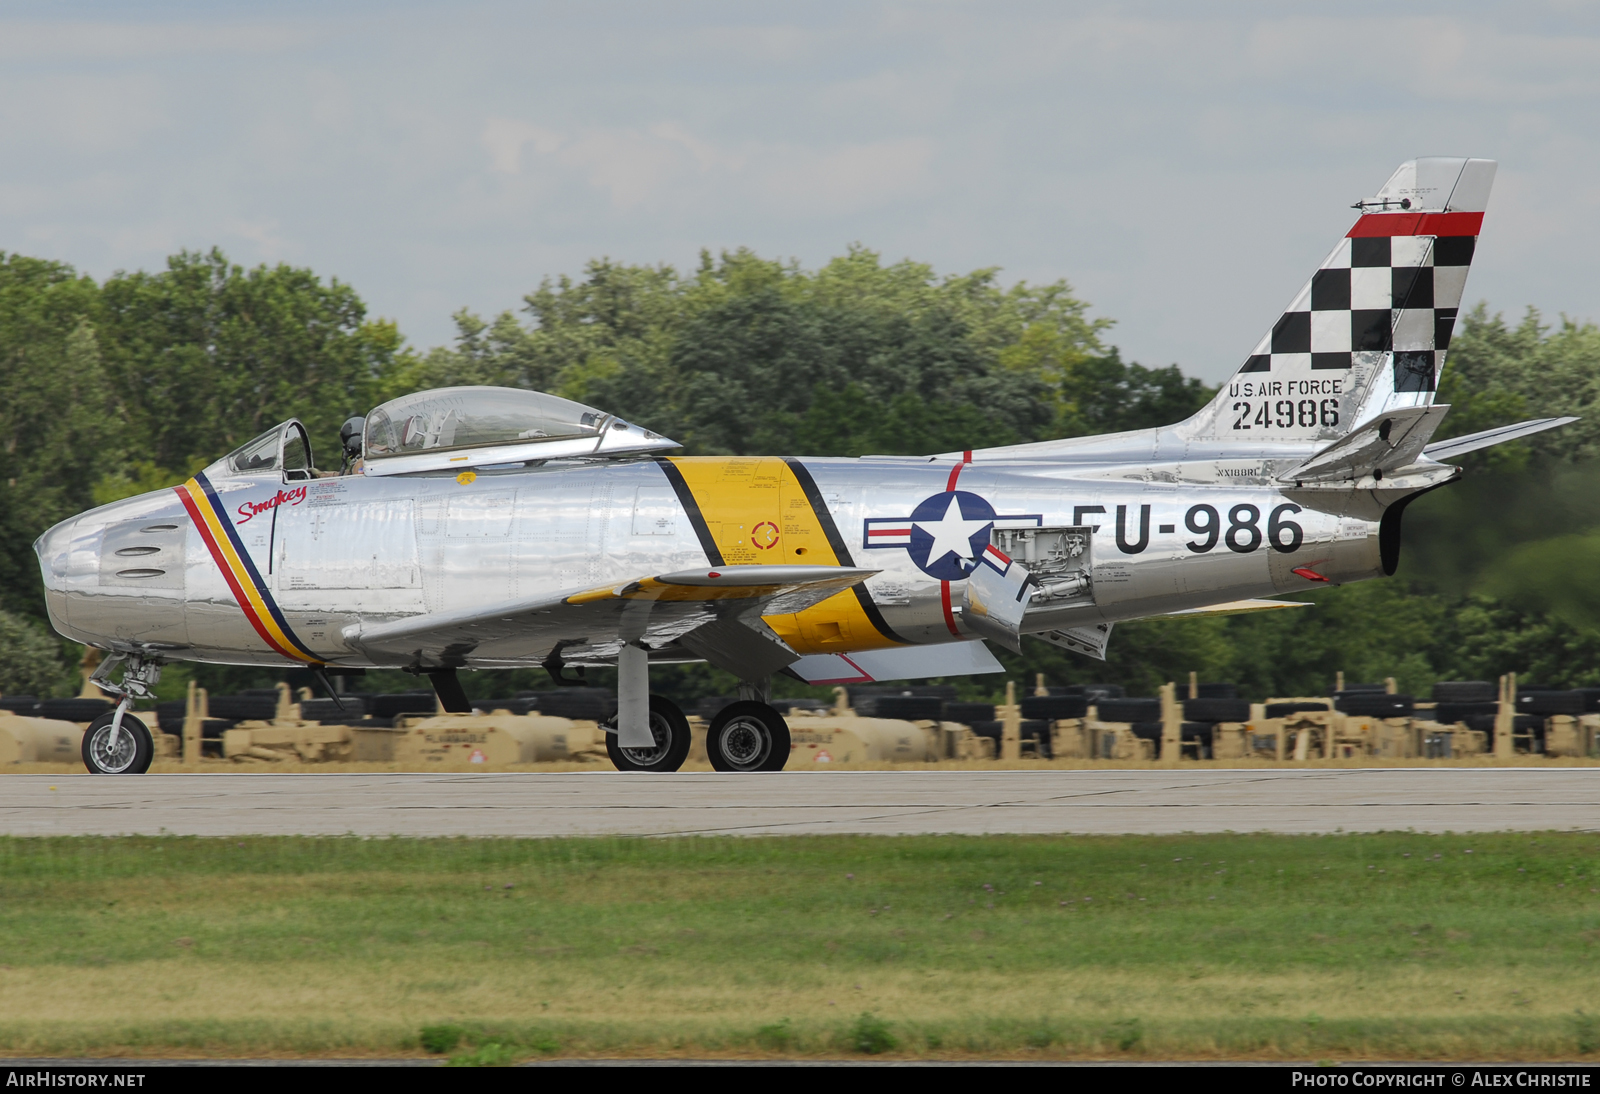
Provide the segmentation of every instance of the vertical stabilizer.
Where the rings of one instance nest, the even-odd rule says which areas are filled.
[[[1180,433],[1197,439],[1302,442],[1335,440],[1381,411],[1432,404],[1497,166],[1492,160],[1437,157],[1407,161],[1372,198],[1357,203],[1359,218],[1209,406],[1178,427]]]

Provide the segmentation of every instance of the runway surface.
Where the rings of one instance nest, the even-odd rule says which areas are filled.
[[[517,836],[742,834],[1095,833],[1415,831],[1594,830],[1600,827],[1600,768],[1391,769],[839,772],[762,775],[574,773],[546,774],[196,774],[117,777],[26,775],[0,776],[0,833],[15,835],[75,834]]]

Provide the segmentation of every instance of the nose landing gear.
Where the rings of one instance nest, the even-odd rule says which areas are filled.
[[[96,719],[85,730],[80,753],[89,772],[99,774],[144,774],[152,763],[154,750],[153,739],[146,725],[128,712],[136,698],[150,698],[162,672],[159,660],[141,653],[115,654],[104,660],[91,678],[91,682],[118,702],[115,710]],[[110,676],[116,667],[123,667],[123,681],[119,684],[111,683]]]

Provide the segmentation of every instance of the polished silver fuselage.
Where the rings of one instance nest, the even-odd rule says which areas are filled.
[[[282,474],[232,474],[220,463],[209,470],[217,517],[232,528],[200,527],[180,488],[96,508],[49,530],[37,543],[51,620],[62,634],[89,645],[176,660],[272,665],[297,660],[356,667],[403,663],[393,653],[377,657],[358,640],[363,626],[477,607],[483,609],[625,583],[658,574],[741,562],[713,556],[712,540],[732,526],[706,531],[708,499],[674,481],[673,461],[624,457],[498,470],[285,480]],[[879,571],[866,581],[862,607],[871,623],[817,646],[803,626],[781,630],[801,654],[973,638],[960,613],[962,585],[899,540],[897,523],[957,492],[991,507],[997,524],[1093,527],[1092,596],[1028,616],[1027,632],[1138,618],[1318,587],[1301,569],[1335,584],[1381,576],[1380,521],[1386,507],[1432,482],[1368,482],[1321,490],[1285,488],[1273,475],[1307,457],[1313,445],[1199,446],[1161,430],[1078,442],[1058,442],[1038,455],[1016,450],[939,458],[804,458],[787,462],[814,485],[807,498],[836,546],[834,563]],[[468,668],[537,665],[551,655],[551,642],[542,640],[460,660]],[[796,562],[790,547],[802,530],[780,514],[748,560]],[[307,656],[288,657],[261,624],[273,611]],[[773,502],[751,484],[751,528]],[[719,512],[738,505],[737,486],[722,482]],[[242,556],[234,561],[217,545],[231,537]],[[801,508],[798,495],[776,503]]]

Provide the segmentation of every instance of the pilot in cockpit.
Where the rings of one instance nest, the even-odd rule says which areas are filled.
[[[363,470],[362,449],[365,418],[361,416],[352,416],[344,422],[340,430],[340,438],[343,460],[340,475],[348,475],[361,474]]]

